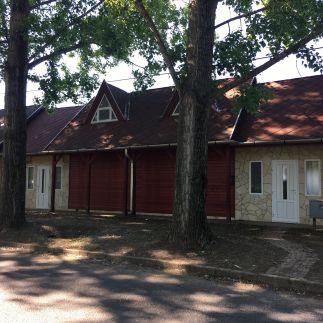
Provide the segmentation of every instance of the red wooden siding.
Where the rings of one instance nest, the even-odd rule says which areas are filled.
[[[172,213],[175,177],[175,150],[162,150],[158,151],[144,151],[137,162],[137,212],[158,213]],[[234,186],[232,180],[234,162],[228,152],[229,147],[223,147],[219,148],[209,148],[208,175],[208,186],[207,209],[208,215],[223,217],[227,217],[234,214],[232,209],[233,201]]]
[[[70,157],[69,185],[69,200],[68,207],[72,209],[87,209],[87,174],[88,170],[87,163],[87,155],[83,155],[79,154],[75,155],[73,153]]]
[[[136,155],[136,211],[148,213],[172,213],[175,181],[175,164],[176,154],[175,149],[164,149],[162,150],[148,150],[138,151]],[[124,211],[124,178],[125,174],[123,153],[119,152],[92,154],[91,176],[90,210]],[[233,151],[229,154],[229,147],[222,146],[209,148],[207,213],[212,216],[227,217],[234,214],[233,208],[234,204],[234,184],[232,180],[234,173],[234,164]],[[69,208],[78,209],[87,209],[88,197],[88,161],[91,160],[86,154],[71,155],[70,162],[70,183]],[[130,194],[128,190],[128,198]],[[128,200],[128,208],[130,204]]]
[[[234,188],[233,177],[233,171],[234,161],[232,157],[230,159],[230,152],[228,147],[224,147],[220,148],[209,148],[208,169],[207,214],[211,216],[226,217],[234,214],[232,209]]]
[[[175,178],[175,165],[176,155],[175,150],[163,150],[159,150],[143,151],[142,154],[136,163],[137,168],[136,181],[136,192],[137,198],[136,200],[137,212],[156,213],[172,213],[172,212]]]
[[[93,154],[91,166],[91,174],[90,209],[95,210],[99,210],[118,211],[122,210],[123,204],[124,163],[122,155],[119,151],[118,153],[111,152],[111,153]],[[80,155],[71,155],[70,172],[70,187],[69,208],[80,209],[86,209],[88,197],[87,188],[88,179],[87,178],[88,173],[86,159]]]

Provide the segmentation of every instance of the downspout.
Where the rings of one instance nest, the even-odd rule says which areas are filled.
[[[128,149],[127,147],[124,151],[125,155],[124,162],[124,215],[127,216],[128,214],[128,186],[129,168],[129,161],[130,157],[128,153]]]
[[[136,215],[136,162],[134,158],[129,155],[128,150],[127,148],[125,151],[126,158],[127,157],[130,161],[130,207],[131,215],[134,216]]]

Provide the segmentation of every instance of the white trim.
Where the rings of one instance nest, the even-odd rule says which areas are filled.
[[[319,159],[308,159],[304,160],[304,183],[305,187],[304,190],[305,196],[314,197],[320,197],[322,195],[321,192],[321,160]],[[316,161],[318,162],[319,174],[319,190],[320,194],[319,195],[315,195],[309,194],[307,192],[307,169],[306,162],[308,162],[309,161]]]
[[[106,95],[104,94],[102,97],[97,109],[96,110],[92,118],[91,123],[94,124],[102,123],[113,122],[119,121],[117,116],[108,99]],[[110,111],[110,118],[108,119],[99,120],[99,111]],[[104,98],[106,99],[106,100],[109,104],[109,106],[105,106],[101,107],[100,106]],[[94,120],[97,115],[98,115],[98,120],[96,121]],[[114,115],[115,119],[112,118],[112,115]]]
[[[178,109],[179,110],[179,102],[178,102],[172,114],[172,116],[179,116],[179,112],[180,111],[174,112]]]
[[[35,188],[35,166],[31,165],[27,165],[26,168],[26,190],[34,190]],[[29,177],[29,168],[33,168],[33,175],[32,188],[30,188],[28,187]]]
[[[230,140],[232,140],[234,134],[238,124],[239,120],[240,120],[243,108],[240,108],[239,114],[238,115],[235,121],[235,123],[230,136]]]
[[[251,160],[253,161],[249,161],[249,194],[252,195],[263,195],[263,161],[259,160]],[[255,193],[251,192],[251,164],[254,163],[260,163],[261,165],[261,193]]]
[[[272,160],[272,222],[281,223],[300,223],[300,217],[299,210],[300,212],[299,197],[299,164],[298,160]],[[295,166],[294,169],[295,173],[292,175],[294,175],[295,187],[295,201],[296,205],[295,210],[295,218],[291,220],[283,218],[277,215],[277,179],[276,181],[277,164],[288,163],[291,167]]]

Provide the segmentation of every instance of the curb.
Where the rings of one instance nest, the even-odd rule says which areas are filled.
[[[170,261],[144,257],[124,256],[118,256],[113,254],[96,251],[91,251],[66,248],[65,250],[72,253],[76,253],[86,255],[90,257],[95,256],[100,258],[104,258],[115,263],[127,262],[136,265],[145,266],[151,268],[159,269],[170,272],[174,272],[199,276],[207,276],[215,278],[229,279],[238,280],[251,283],[268,285],[273,288],[288,290],[294,290],[314,294],[323,294],[323,283],[302,279],[292,278],[276,275],[256,273],[245,271],[235,270],[218,267],[187,264],[182,264]]]
[[[144,257],[126,256],[121,256],[100,251],[92,251],[69,248],[65,248],[64,250],[73,254],[83,255],[92,258],[104,259],[116,263],[128,263],[139,266],[143,266],[173,273],[188,274],[196,276],[205,276],[227,280],[237,280],[249,283],[268,285],[273,288],[298,291],[313,294],[323,294],[323,283],[302,279],[292,278],[283,276],[249,272],[218,267],[188,264],[182,264],[177,262]],[[11,246],[26,245],[19,243],[10,243]],[[14,251],[9,251],[10,255]],[[0,241],[1,244],[5,241]]]

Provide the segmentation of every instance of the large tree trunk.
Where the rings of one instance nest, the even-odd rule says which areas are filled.
[[[25,206],[26,156],[26,95],[28,52],[28,0],[11,0],[11,7],[10,28],[9,35],[8,54],[5,69],[5,129],[3,153],[3,178],[1,200],[1,221],[2,225],[10,227],[19,227],[23,225],[25,221]]]
[[[211,99],[212,84],[211,80],[212,70],[212,61],[214,41],[214,31],[215,13],[218,1],[212,0],[191,0],[190,5],[190,11],[188,33],[188,46],[187,59],[188,69],[187,79],[183,86],[181,96],[176,164],[176,184],[171,238],[189,248],[203,245],[209,241],[210,233],[207,223],[206,211],[207,181],[208,139],[208,133],[207,128]]]

